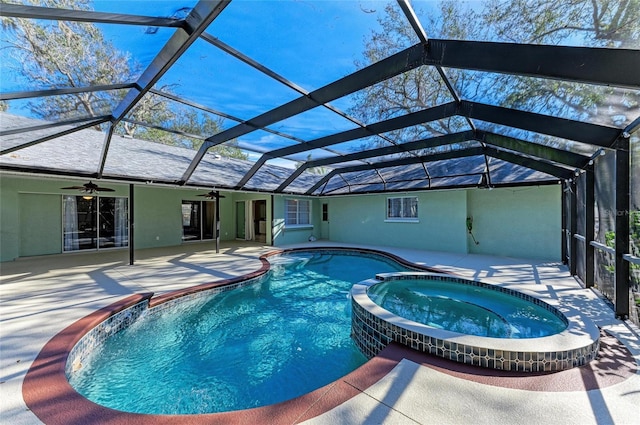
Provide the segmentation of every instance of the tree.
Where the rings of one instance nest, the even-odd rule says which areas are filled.
[[[640,2],[636,0],[572,0],[560,2],[552,0],[492,0],[482,3],[465,3],[453,0],[444,0],[428,14],[418,12],[428,36],[435,38],[477,40],[494,40],[506,42],[548,44],[575,43],[586,46],[613,47],[637,47],[640,39]],[[445,72],[461,98],[575,119],[601,120],[597,112],[608,109],[607,118],[633,120],[640,104],[640,93],[560,81],[447,68]],[[361,91],[355,97],[357,102],[349,112],[365,122],[381,120],[448,102],[454,99],[433,67],[421,67]],[[373,32],[365,46],[361,67],[397,52],[419,41],[398,7],[390,3],[378,19],[382,30]],[[464,120],[451,118],[417,126],[392,135],[400,142],[468,128]],[[547,138],[533,136],[538,143],[550,143]]]
[[[356,104],[349,112],[365,123],[380,121],[424,109],[454,100],[434,67],[420,67],[366,88],[355,94]],[[355,64],[361,68],[371,63],[376,62],[418,42],[417,37],[397,6],[390,3],[384,8],[384,14],[378,19],[382,29],[378,32],[373,32],[365,45],[364,60]],[[394,132],[391,136],[399,141],[408,141],[408,139],[417,139],[439,134],[457,131],[459,126],[459,120],[452,120],[429,122],[413,128]]]
[[[141,71],[141,67],[128,52],[120,51],[106,39],[98,27],[91,23],[71,21],[50,21],[2,17],[2,25],[6,35],[12,35],[2,41],[12,51],[14,72],[30,84],[40,89],[99,86],[134,82]],[[197,149],[203,141],[194,138],[182,137],[150,127],[142,127],[139,123],[146,123],[156,127],[164,127],[206,137],[219,132],[221,120],[212,118],[197,110],[175,105],[163,97],[148,92],[132,109],[126,118],[116,129],[116,133],[161,143]],[[28,107],[33,115],[46,120],[57,121],[83,117],[94,117],[110,114],[127,94],[128,90],[111,90],[89,91],[84,92],[30,99]],[[40,0],[36,2],[38,6],[79,10],[91,10],[90,0]],[[232,143],[211,149],[225,156],[246,159],[246,155]],[[171,95],[173,86],[163,86],[159,89]]]
[[[559,44],[572,38],[590,46],[599,47],[638,48],[640,36],[640,2],[636,0],[571,0],[559,2],[552,0],[522,0],[516,1],[490,0],[482,13],[483,21],[489,23],[495,34],[504,41],[520,43]]]
[[[330,171],[325,167],[311,167],[306,170],[306,172],[317,175],[325,175]],[[295,164],[295,168],[299,168],[301,166],[306,162],[312,161],[312,155],[308,154],[306,158],[306,161],[296,161]]]
[[[112,44],[105,41],[102,34],[95,25],[89,23],[66,21],[39,21],[23,18],[2,18],[3,28],[15,37],[7,37],[4,41],[11,49],[17,66],[14,70],[32,85],[44,89],[74,87],[88,87],[96,85],[106,85],[131,81],[138,70],[135,65],[131,65],[130,57],[114,48]],[[101,92],[84,92],[68,95],[46,97],[29,100],[29,108],[35,116],[52,121],[74,118],[80,116],[98,116],[108,112],[125,95],[122,90]],[[40,0],[39,6],[85,10],[90,10],[88,0]]]
[[[482,13],[482,19],[500,40],[519,43],[550,44],[574,44],[595,47],[624,48],[638,48],[640,39],[640,0],[573,0],[560,2],[549,0],[535,0],[519,1],[491,0]],[[619,125],[619,120],[626,115],[637,114],[640,96],[636,93],[610,88],[546,80],[517,78],[518,86],[506,100],[506,104],[533,110],[546,110],[550,113],[577,119],[585,119],[605,125]],[[609,110],[606,118],[598,116],[598,111]],[[527,95],[527,91],[534,92],[536,96]]]
[[[170,132],[155,128],[142,126],[137,127],[137,137],[142,139],[155,141],[164,144],[178,146],[194,150],[197,150],[202,144],[205,137],[219,132],[222,126],[221,119],[212,118],[211,116],[195,109],[177,106],[174,106],[167,110],[167,115],[164,121],[164,128],[170,129],[177,132]],[[237,142],[235,139],[224,144],[216,145],[209,150],[224,157],[248,160],[248,155],[237,147]]]

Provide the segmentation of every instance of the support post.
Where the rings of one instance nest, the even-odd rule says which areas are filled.
[[[135,258],[134,251],[134,184],[129,184],[129,228],[128,234],[129,256],[129,265],[134,265]]]
[[[630,170],[629,141],[629,136],[626,132],[618,138],[616,145],[616,193],[615,202],[616,206],[615,229],[615,293],[614,300],[616,317],[624,320],[629,317],[630,306],[629,301],[630,282],[629,263],[624,259],[624,255],[629,254],[629,239],[630,227],[629,223],[630,215],[630,182],[629,178]]]
[[[566,191],[568,191],[568,181],[562,181],[561,200],[561,259],[563,264],[568,264],[569,252],[568,254],[567,239],[568,232],[567,225],[568,222],[567,217],[568,211],[567,198]]]
[[[215,191],[215,229],[216,251],[217,255],[219,253],[220,243],[220,207],[219,205],[221,196],[220,195],[219,191]]]
[[[271,240],[269,245],[271,246],[275,246],[275,234],[274,229],[275,231],[274,220],[274,196],[272,193],[270,200],[270,217],[269,221],[271,230]]]
[[[594,170],[593,166],[589,166],[586,171],[585,176],[586,180],[585,211],[585,221],[586,225],[585,234],[585,284],[586,288],[590,288],[594,286],[595,280],[594,274],[595,268],[595,248],[590,244],[594,240],[595,232],[595,189]]]
[[[571,216],[570,225],[570,233],[569,237],[570,251],[570,259],[569,263],[570,267],[570,272],[572,276],[577,275],[577,240],[575,236],[577,232],[577,186],[576,181],[574,178],[570,183],[570,218]]]

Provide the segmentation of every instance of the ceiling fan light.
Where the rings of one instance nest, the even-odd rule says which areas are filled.
[[[93,198],[93,196],[89,195],[86,195],[82,196],[83,199],[88,200],[92,200]]]

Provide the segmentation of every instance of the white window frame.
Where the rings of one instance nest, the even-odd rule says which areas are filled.
[[[414,196],[396,196],[386,198],[386,217],[385,222],[408,222],[415,223],[419,222],[419,206],[418,197]],[[399,202],[399,211],[397,215],[392,215],[392,202]],[[412,208],[407,206],[407,203],[415,204],[415,213],[411,212]]]
[[[285,199],[285,209],[284,214],[285,228],[293,229],[300,228],[313,228],[312,219],[311,200],[307,199],[293,198]],[[307,211],[300,207],[303,203],[307,205]],[[290,212],[294,212],[295,218],[290,217]],[[307,215],[306,219],[307,223],[301,223],[301,221],[305,221],[305,214]]]

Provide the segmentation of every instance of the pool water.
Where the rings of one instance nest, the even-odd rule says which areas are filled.
[[[359,255],[337,252],[318,253],[310,251],[285,254],[269,258],[271,265],[270,276],[261,282],[193,301],[186,301],[164,312],[143,316],[132,325],[110,338],[90,356],[81,369],[70,377],[70,384],[85,397],[106,407],[129,412],[163,414],[192,414],[230,411],[267,405],[287,400],[312,391],[336,380],[363,364],[367,360],[350,339],[351,307],[348,295],[352,285],[377,273],[406,270],[400,265],[381,256]]]
[[[370,299],[383,308],[403,318],[433,327],[464,334],[500,338],[534,338],[557,334],[566,329],[567,323],[545,308],[523,299],[491,289],[464,283],[427,279],[397,279],[374,285],[367,292]]]

